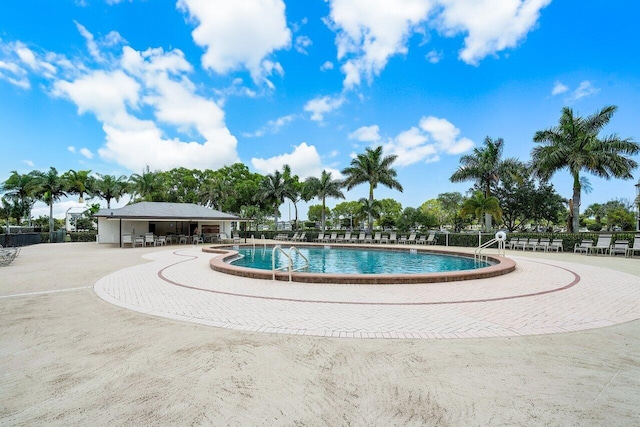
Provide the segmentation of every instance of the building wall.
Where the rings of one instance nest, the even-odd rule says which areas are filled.
[[[116,219],[111,219],[100,217],[98,220],[98,243],[113,243],[120,244],[120,220]],[[142,235],[149,231],[149,221],[136,221],[122,220],[122,234]]]

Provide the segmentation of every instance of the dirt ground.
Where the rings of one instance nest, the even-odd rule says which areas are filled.
[[[88,242],[26,246],[12,265],[0,269],[0,425],[306,425],[387,426],[394,425],[473,426],[619,426],[640,424],[640,321],[576,333],[524,337],[447,340],[383,340],[343,339],[250,333],[215,328],[149,316],[113,306],[98,298],[90,286],[108,273],[146,261],[140,256],[154,248],[120,249]],[[640,260],[536,254],[595,264],[637,275],[640,287]]]

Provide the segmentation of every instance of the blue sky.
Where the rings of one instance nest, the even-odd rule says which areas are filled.
[[[82,0],[73,1],[23,0],[0,4],[0,180],[5,180],[12,171],[88,169],[103,174],[139,174],[147,164],[155,171],[178,167],[214,169],[240,161],[264,175],[289,164],[300,177],[318,176],[323,169],[332,170],[336,179],[354,155],[369,146],[383,145],[386,154],[398,154],[396,166],[404,193],[378,188],[376,198],[390,197],[413,208],[445,191],[466,191],[472,183],[452,184],[448,179],[458,166],[459,157],[488,137],[505,139],[505,156],[529,161],[534,131],[556,125],[564,105],[585,116],[611,103],[620,108],[604,132],[640,140],[640,47],[635,29],[640,3],[630,1],[472,0],[233,0],[126,1]],[[616,198],[634,199],[638,170],[633,181],[607,181],[588,176],[594,191],[583,195],[583,206]],[[568,173],[561,172],[552,180],[561,196],[570,197],[572,183]],[[349,201],[365,196],[368,189],[362,184],[346,194]],[[56,206],[57,216],[76,203],[67,199]],[[48,214],[46,207],[38,205],[33,215]]]

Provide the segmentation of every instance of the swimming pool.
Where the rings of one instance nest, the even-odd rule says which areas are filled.
[[[409,260],[422,259],[417,256],[425,254],[446,255],[464,259],[474,264],[473,255],[462,251],[458,248],[429,249],[425,248],[407,248],[395,250],[403,257],[398,261],[402,266],[401,273],[364,273],[360,271],[346,272],[350,269],[367,264],[361,260],[371,256],[370,252],[394,252],[391,248],[382,250],[372,247],[341,245],[339,249],[332,245],[325,255],[342,254],[344,252],[333,252],[345,248],[356,251],[352,254],[356,260],[347,262],[341,256],[330,262],[326,256],[316,256],[317,263],[333,263],[337,272],[331,273],[296,271],[290,274],[287,270],[275,272],[275,279],[280,280],[313,283],[352,284],[402,284],[447,282],[495,277],[515,271],[516,263],[511,259],[495,255],[486,254],[488,263],[478,268],[433,272],[429,272],[420,267],[419,271],[410,266]],[[227,247],[219,246],[204,247],[202,251],[218,255],[211,258],[209,263],[212,270],[228,274],[251,278],[270,280],[274,279],[270,261],[263,260],[268,263],[268,269],[241,266],[230,262],[239,259],[239,251],[246,251],[255,261],[256,257],[268,252],[270,257],[273,246],[269,245],[265,247],[246,245]],[[327,250],[323,245],[306,243],[295,245],[300,250],[313,247]],[[410,269],[417,272],[409,273]],[[386,264],[384,261],[376,264]]]
[[[419,252],[415,250],[394,251],[388,250],[311,247],[299,247],[298,250],[309,262],[308,268],[300,271],[307,271],[313,273],[368,274],[412,274],[467,270],[488,267],[489,263],[476,261],[472,258],[450,255]],[[241,267],[272,270],[272,254],[275,255],[275,267],[281,269],[286,269],[288,265],[288,257],[280,251],[275,251],[271,248],[254,248],[238,247],[238,257],[230,262],[235,265]],[[291,256],[294,269],[301,269],[307,264],[297,251],[292,251]],[[289,248],[283,247],[284,252],[289,253]]]

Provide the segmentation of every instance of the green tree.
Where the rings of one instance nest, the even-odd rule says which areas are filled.
[[[262,199],[267,200],[273,209],[275,225],[275,229],[277,232],[278,228],[279,206],[283,203],[286,196],[286,187],[284,177],[280,171],[276,170],[273,174],[267,174],[262,181],[261,187],[256,195],[257,200]]]
[[[379,199],[379,213],[380,217],[378,221],[380,225],[384,228],[392,228],[396,226],[397,221],[403,212],[401,203],[400,203],[393,199],[389,198]]]
[[[333,215],[337,215],[343,218],[344,223],[347,224],[353,230],[354,226],[357,226],[361,218],[358,213],[360,206],[357,201],[348,201],[344,202],[341,202],[335,205],[331,211]]]
[[[403,232],[409,232],[421,228],[430,228],[437,225],[437,220],[434,215],[426,212],[419,208],[406,207],[399,217],[397,222],[399,230]]]
[[[50,234],[55,230],[53,212],[53,206],[55,202],[60,200],[61,197],[67,196],[65,189],[65,182],[54,167],[50,167],[49,171],[45,173],[40,172],[35,175],[37,189],[35,193],[39,199],[48,204],[50,213],[49,216],[49,230]]]
[[[441,201],[438,199],[431,199],[426,201],[421,205],[420,204],[419,210],[424,214],[429,215],[435,218],[437,227],[440,228],[448,221],[449,215],[447,211],[444,208]]]
[[[452,226],[455,232],[459,232],[469,223],[468,219],[459,214],[465,199],[461,193],[457,192],[448,192],[446,193],[442,193],[438,195],[437,199],[447,216],[446,222]]]
[[[84,203],[84,194],[92,194],[92,183],[93,181],[90,176],[91,170],[82,170],[78,171],[70,170],[61,175],[67,194],[76,194],[79,196],[78,203]]]
[[[110,209],[110,204],[111,200],[119,201],[121,197],[128,193],[128,186],[127,177],[123,175],[117,177],[113,175],[108,175],[96,174],[97,178],[93,184],[94,188],[94,192],[97,197],[104,199],[107,203],[107,209]]]
[[[475,181],[475,189],[483,192],[484,196],[488,199],[492,194],[492,190],[504,175],[516,175],[518,171],[522,170],[523,163],[514,158],[501,159],[504,148],[504,142],[502,138],[494,140],[487,136],[484,141],[484,148],[475,148],[471,154],[463,155],[460,159],[460,167],[454,172],[450,178],[451,182]],[[492,226],[492,216],[486,213],[485,218],[485,229],[490,230]]]
[[[326,198],[330,197],[333,198],[344,199],[344,195],[341,190],[342,184],[340,181],[332,179],[332,173],[323,169],[320,178],[310,177],[305,180],[302,192],[302,196],[304,200],[308,201],[314,198],[318,198],[322,203],[321,216],[321,229],[325,231],[326,225],[326,217],[325,213],[326,209]]]
[[[572,218],[572,231],[578,231],[582,187],[580,174],[584,171],[606,179],[614,178],[627,179],[632,179],[631,171],[637,167],[637,162],[629,157],[638,154],[640,150],[640,145],[629,138],[622,139],[615,134],[599,137],[600,131],[606,126],[617,109],[617,106],[608,106],[586,118],[574,115],[573,109],[567,107],[563,108],[558,126],[536,132],[533,140],[540,145],[533,148],[532,155],[532,164],[534,172],[543,179],[548,180],[559,170],[568,169],[573,179]]]
[[[360,184],[369,183],[369,206],[372,206],[374,201],[374,191],[380,183],[381,184],[391,189],[395,189],[402,192],[403,188],[397,179],[397,172],[391,166],[398,157],[395,155],[383,156],[381,145],[374,149],[370,148],[366,148],[365,153],[359,154],[352,160],[349,167],[343,169],[342,174],[346,176],[344,183],[348,191]],[[373,216],[368,215],[368,226],[370,232],[373,228]]]
[[[328,217],[331,213],[331,209],[325,206],[318,204],[319,205],[309,205],[307,217],[310,221],[317,222],[321,222],[323,218]]]
[[[294,229],[297,229],[298,225],[298,212],[297,203],[301,200],[303,185],[299,180],[299,177],[296,175],[292,175],[291,169],[289,165],[284,165],[283,170],[283,175],[285,183],[285,197],[293,203],[295,212]]]
[[[500,220],[502,216],[502,211],[499,205],[499,200],[494,196],[485,197],[485,195],[480,191],[476,191],[473,196],[464,201],[462,206],[461,213],[463,215],[471,215],[476,217],[480,222],[485,214],[489,214],[497,220]],[[486,229],[485,229],[485,231],[491,231]]]
[[[129,188],[132,194],[134,201],[138,202],[143,201],[153,202],[164,201],[164,196],[165,190],[163,187],[164,181],[160,171],[151,172],[148,164],[141,174],[132,174],[129,180]]]
[[[26,217],[29,224],[31,217],[31,211],[36,201],[35,193],[37,189],[37,175],[34,175],[34,172],[27,174],[20,174],[14,170],[6,181],[0,186],[0,190],[5,196],[12,206],[12,212],[17,214],[18,226],[21,222],[21,218]]]

